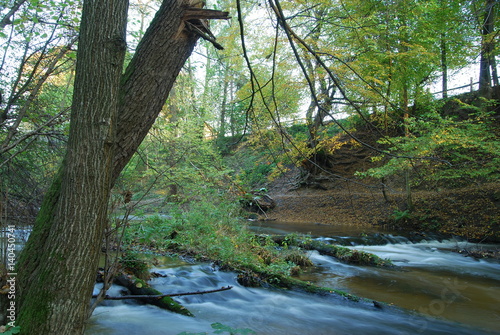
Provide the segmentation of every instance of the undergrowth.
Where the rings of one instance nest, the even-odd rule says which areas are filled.
[[[280,287],[301,287],[296,280],[292,280],[292,276],[297,274],[304,268],[314,265],[308,256],[309,250],[315,249],[337,258],[342,262],[366,265],[385,266],[391,263],[370,254],[346,248],[329,245],[303,237],[290,235],[283,240],[277,240],[275,235],[257,235],[249,230],[245,222],[240,218],[241,210],[239,206],[220,197],[171,208],[170,217],[152,216],[140,221],[131,222],[125,239],[129,247],[186,255],[198,260],[211,260],[221,269],[239,272],[238,281],[244,286],[261,286],[272,285]],[[316,292],[326,292],[325,289],[317,288]],[[308,286],[307,290],[315,291],[315,289]],[[331,288],[326,290],[332,292]]]
[[[252,269],[279,276],[288,276],[297,272],[300,266],[311,265],[304,260],[305,251],[296,250],[280,247],[270,239],[263,243],[256,238],[254,233],[249,230],[244,221],[240,219],[240,209],[238,205],[230,203],[220,197],[217,202],[209,201],[194,202],[186,206],[177,206],[171,210],[171,217],[167,218],[158,216],[148,217],[141,221],[132,221],[127,233],[126,240],[129,246],[144,247],[161,252],[169,251],[191,256],[197,259],[216,260],[223,267],[238,269]]]

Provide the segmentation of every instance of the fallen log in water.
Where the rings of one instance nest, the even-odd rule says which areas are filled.
[[[270,238],[279,245],[295,246],[307,250],[316,250],[321,254],[334,257],[344,263],[362,265],[385,267],[395,267],[389,259],[382,259],[376,255],[366,252],[341,246],[326,243],[312,239],[307,235],[302,237],[291,234],[292,235],[257,235],[257,237],[261,239]]]

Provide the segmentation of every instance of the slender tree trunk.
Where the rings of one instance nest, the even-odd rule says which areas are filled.
[[[226,121],[227,99],[229,82],[228,75],[228,71],[226,68],[225,73],[223,86],[223,90],[222,94],[223,94],[220,111],[220,124],[218,134],[218,140],[220,144],[223,140],[226,135]]]
[[[482,97],[491,98],[491,71],[494,46],[491,34],[493,32],[495,20],[494,13],[494,8],[496,0],[486,0],[486,3],[483,22],[481,29],[482,38],[481,47],[480,69],[479,84],[479,90]]]
[[[411,186],[411,180],[410,167],[405,167],[405,172],[404,178],[405,182],[406,204],[408,210],[413,211],[413,204]],[[409,118],[408,101],[408,89],[405,83],[403,90],[403,107],[404,111],[403,120],[405,136],[409,138],[410,134],[408,123]]]
[[[231,136],[236,136],[237,134],[240,135],[240,126],[238,123],[239,118],[235,118],[235,108],[233,103],[232,106],[230,110],[229,121]],[[239,86],[235,83],[235,79],[233,78],[230,82],[229,93],[230,91],[230,101],[234,103],[235,97],[235,92],[237,92],[239,88],[234,88]]]
[[[312,148],[316,148],[316,133],[313,124],[314,123],[313,119],[314,113],[317,108],[316,99],[315,101],[314,96],[311,92],[310,102],[305,115],[306,124],[308,129],[308,147]],[[304,63],[306,68],[310,75],[310,79],[314,88],[316,85],[316,75],[314,75],[314,67],[311,59],[304,57]]]
[[[491,57],[490,63],[491,61],[491,69],[493,84],[494,86],[498,86],[500,85],[498,73],[497,68],[496,58],[493,54]]]
[[[20,260],[19,273],[19,322],[22,334],[82,334],[88,315],[89,300],[95,280],[94,270],[97,265],[103,228],[106,217],[113,167],[115,127],[120,80],[126,48],[125,40],[128,0],[88,0],[84,2],[81,26],[68,147],[66,156],[57,178],[46,198],[31,237]]]
[[[494,53],[496,46],[495,39],[499,36],[495,36],[494,32],[496,20],[496,15],[498,8],[498,1],[494,0],[489,0],[488,5],[490,9],[490,14],[488,17],[488,30],[490,35],[489,38],[489,53],[488,55],[493,85],[497,86],[500,84],[498,74],[496,61]]]
[[[442,82],[442,91],[443,91],[442,96],[445,100],[448,96],[448,74],[447,53],[447,48],[445,36],[443,33],[441,36],[441,60]]]

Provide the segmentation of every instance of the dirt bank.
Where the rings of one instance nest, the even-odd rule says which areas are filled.
[[[271,219],[276,219],[281,221],[302,222],[325,224],[343,224],[366,225],[379,224],[387,219],[398,207],[397,203],[403,199],[401,195],[393,195],[394,200],[388,203],[380,190],[368,188],[364,190],[360,187],[344,181],[340,181],[338,187],[330,189],[322,189],[306,187],[282,189],[273,187],[270,195],[276,202],[276,208],[271,211],[268,215]]]
[[[282,221],[312,223],[331,225],[338,224],[365,225],[383,225],[397,229],[409,229],[422,232],[432,231],[462,236],[474,241],[500,242],[500,183],[479,184],[457,189],[442,189],[433,191],[413,190],[414,211],[407,211],[405,191],[402,187],[385,188],[386,197],[382,194],[382,189],[374,183],[366,184],[352,176],[345,175],[340,178],[329,178],[318,182],[301,184],[301,171],[295,168],[269,185],[270,196],[276,201],[276,208],[267,213],[268,218]]]

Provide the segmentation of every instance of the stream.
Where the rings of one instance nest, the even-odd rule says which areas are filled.
[[[474,245],[458,240],[443,240],[430,236],[414,236],[375,228],[270,222],[255,222],[251,228],[261,233],[308,233],[325,242],[341,244],[391,259],[399,268],[390,269],[342,264],[330,257],[310,251],[310,257],[317,267],[300,275],[300,279],[307,280],[319,285],[339,289],[358,296],[390,304],[377,309],[371,302],[353,302],[337,296],[320,296],[301,292],[243,287],[237,283],[235,273],[219,271],[207,263],[191,264],[165,256],[153,271],[163,275],[150,281],[158,291],[173,293],[215,289],[229,285],[234,286],[231,290],[211,294],[177,297],[180,302],[194,314],[194,318],[184,316],[132,301],[107,301],[95,310],[85,334],[179,334],[183,332],[198,334],[214,334],[211,324],[217,322],[232,328],[247,328],[261,334],[500,334],[500,262],[486,259],[478,260],[453,252],[454,248],[499,248],[494,245]],[[122,288],[113,286],[109,295],[119,295]]]

